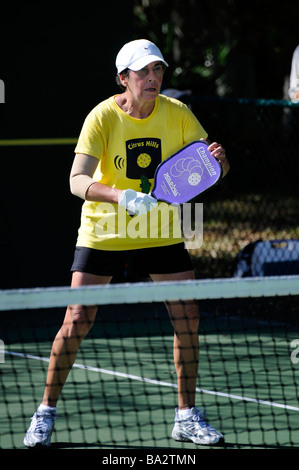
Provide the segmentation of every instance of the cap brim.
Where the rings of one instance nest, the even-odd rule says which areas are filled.
[[[141,58],[132,63],[128,68],[131,70],[136,71],[140,70],[149,64],[157,61],[162,62],[167,68],[168,66],[167,62],[160,57],[156,55],[148,55],[146,56]]]

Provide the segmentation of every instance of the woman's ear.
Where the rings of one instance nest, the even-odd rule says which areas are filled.
[[[119,79],[122,86],[126,88],[127,87],[129,74],[127,73],[120,73],[119,75]]]

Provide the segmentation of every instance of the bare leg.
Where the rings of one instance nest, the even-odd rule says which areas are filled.
[[[72,305],[67,307],[65,318],[62,326],[56,336],[53,343],[51,353],[45,389],[42,404],[55,407],[59,398],[63,387],[76,358],[80,344],[91,328],[93,324],[97,311],[97,306],[90,306],[86,307],[78,305]],[[86,273],[74,272],[72,280],[72,287],[75,288],[84,285],[106,284],[110,282],[111,277],[91,275]]]
[[[199,325],[199,313],[197,304],[191,300],[180,303],[176,302],[171,302],[166,305],[169,313],[170,319],[174,328],[174,338],[173,349],[174,361],[176,369],[178,385],[178,399],[179,409],[191,408],[195,406],[195,393],[198,369],[199,351],[198,329]],[[179,273],[159,275],[150,275],[154,281],[171,280],[181,280],[194,279],[194,275],[193,271]]]

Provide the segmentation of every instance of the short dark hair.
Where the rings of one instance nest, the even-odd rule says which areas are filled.
[[[126,69],[121,72],[121,73],[116,75],[116,82],[119,87],[124,91],[126,90],[126,87],[121,83],[119,75],[123,75],[125,79],[129,74],[129,70],[127,67]]]

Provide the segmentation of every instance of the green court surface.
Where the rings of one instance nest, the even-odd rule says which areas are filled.
[[[74,367],[71,372],[58,405],[59,416],[52,439],[52,447],[62,449],[203,449],[207,447],[172,441],[171,435],[177,398],[176,377],[172,356],[172,331],[168,319],[153,318],[146,322],[128,321],[96,323],[91,333],[82,344]],[[242,449],[299,448],[299,406],[298,402],[299,364],[292,363],[290,342],[298,336],[297,329],[276,322],[270,323],[236,317],[202,315],[199,334],[201,347],[197,399],[197,407],[206,409],[208,421],[225,435],[225,448]],[[22,327],[22,342],[13,329],[7,331],[4,360],[0,365],[1,378],[0,445],[1,449],[24,448],[23,439],[31,417],[42,398],[52,338],[56,330],[53,326],[46,328],[41,325],[35,328]]]

